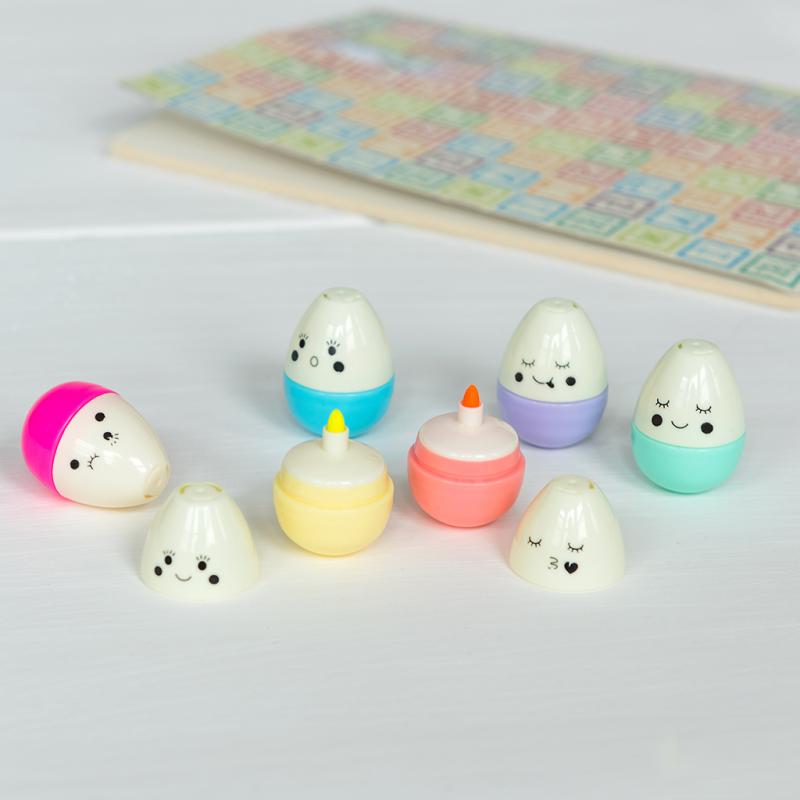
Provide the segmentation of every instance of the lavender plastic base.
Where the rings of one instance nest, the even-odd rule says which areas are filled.
[[[498,398],[502,416],[515,430],[522,441],[543,448],[564,448],[580,442],[592,433],[602,417],[607,401],[608,391],[607,387],[600,395],[581,401],[560,403],[539,401],[523,397],[507,389],[498,382]]]

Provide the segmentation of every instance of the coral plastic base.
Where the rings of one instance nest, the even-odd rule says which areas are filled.
[[[450,460],[451,471],[445,472],[424,463],[424,449],[418,441],[408,451],[408,479],[411,490],[417,503],[428,515],[445,524],[456,527],[479,527],[493,522],[509,510],[518,496],[525,473],[525,460],[517,447],[508,467],[509,458],[499,459],[503,464],[502,470],[490,476],[477,477],[464,474],[463,462]],[[421,449],[423,458],[418,454]]]

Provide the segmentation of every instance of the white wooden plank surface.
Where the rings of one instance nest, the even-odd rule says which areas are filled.
[[[357,218],[114,162],[103,152],[108,137],[147,110],[116,85],[120,77],[266,29],[353,10],[358,4],[331,0],[279,5],[247,2],[11,0],[3,5],[0,41],[3,112],[0,128],[0,351],[4,375],[0,397],[0,798],[410,797],[708,798],[796,798],[798,611],[797,467],[797,316],[402,229],[367,227]],[[99,379],[123,392],[161,431],[179,479],[218,479],[237,497],[256,531],[265,569],[262,584],[236,602],[207,608],[177,605],[146,591],[135,574],[142,538],[155,507],[115,513],[70,506],[47,496],[24,471],[18,451],[19,426],[30,401],[47,386],[69,378]],[[460,533],[431,523],[415,509],[403,477],[405,452],[422,420],[445,409],[470,380],[490,391],[506,336],[529,304],[552,293],[575,296],[588,306],[608,352],[612,400],[597,435],[577,448],[548,454],[530,450],[522,498],[507,518],[482,531]],[[284,451],[303,436],[288,420],[279,392],[280,362],[294,319],[318,290],[335,283],[358,285],[380,309],[395,348],[399,389],[389,417],[367,440],[386,454],[398,488],[395,515],[380,542],[355,558],[330,562],[299,552],[278,532],[271,509],[270,482]],[[791,81],[800,31],[798,6],[789,0],[754,3],[569,0],[549,7],[510,0],[424,3],[414,0],[403,8],[563,41],[779,82]],[[724,348],[741,380],[751,431],[743,462],[730,484],[707,496],[680,498],[657,491],[635,473],[626,432],[640,382],[670,341],[689,334],[712,337]],[[526,585],[509,571],[504,557],[517,517],[536,490],[555,473],[577,470],[595,477],[623,520],[630,570],[618,589],[587,597],[553,596]]]
[[[0,745],[4,798],[377,796],[550,797],[793,797],[797,718],[798,601],[796,366],[797,317],[536,258],[398,229],[359,230],[2,245],[2,316],[5,370],[0,485],[0,593],[4,703]],[[124,393],[158,428],[172,457],[175,481],[212,479],[237,497],[256,532],[265,569],[262,583],[238,601],[211,607],[176,604],[145,590],[135,574],[139,550],[154,508],[108,513],[52,499],[25,473],[16,438],[28,403],[47,385],[73,378],[102,381]],[[452,531],[428,520],[413,506],[404,477],[404,456],[421,421],[450,407],[468,382],[477,381],[492,408],[495,372],[506,338],[530,302],[553,293],[579,298],[589,309],[609,356],[611,400],[597,435],[579,447],[550,453],[527,448],[528,471],[521,499],[505,519],[481,531]],[[295,319],[315,293],[331,283],[360,286],[380,310],[395,351],[399,387],[389,416],[367,440],[386,454],[397,488],[396,508],[387,531],[374,547],[351,559],[327,560],[300,552],[276,529],[269,488],[283,452],[305,435],[289,422],[280,393],[281,360]],[[727,486],[707,495],[679,498],[647,485],[630,460],[628,425],[640,382],[671,341],[688,335],[713,337],[725,349],[741,379],[751,436],[741,467]],[[630,570],[617,589],[590,596],[552,596],[518,580],[504,560],[514,525],[526,503],[551,476],[574,470],[596,478],[622,519]]]

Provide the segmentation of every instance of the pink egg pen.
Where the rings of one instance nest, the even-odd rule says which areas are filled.
[[[509,510],[519,494],[525,471],[525,460],[520,450],[517,434],[508,423],[485,413],[477,388],[472,384],[466,390],[457,411],[434,417],[423,424],[408,454],[408,477],[411,490],[417,503],[431,517],[450,526],[461,527],[477,527],[493,522]]]

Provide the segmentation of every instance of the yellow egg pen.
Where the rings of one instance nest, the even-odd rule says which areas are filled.
[[[304,442],[291,449],[284,457],[281,468],[273,483],[273,500],[279,524],[288,537],[302,548],[319,555],[338,556],[357,552],[372,543],[384,530],[392,507],[394,487],[381,454],[361,442],[351,441],[342,411],[333,409],[320,438]]]

